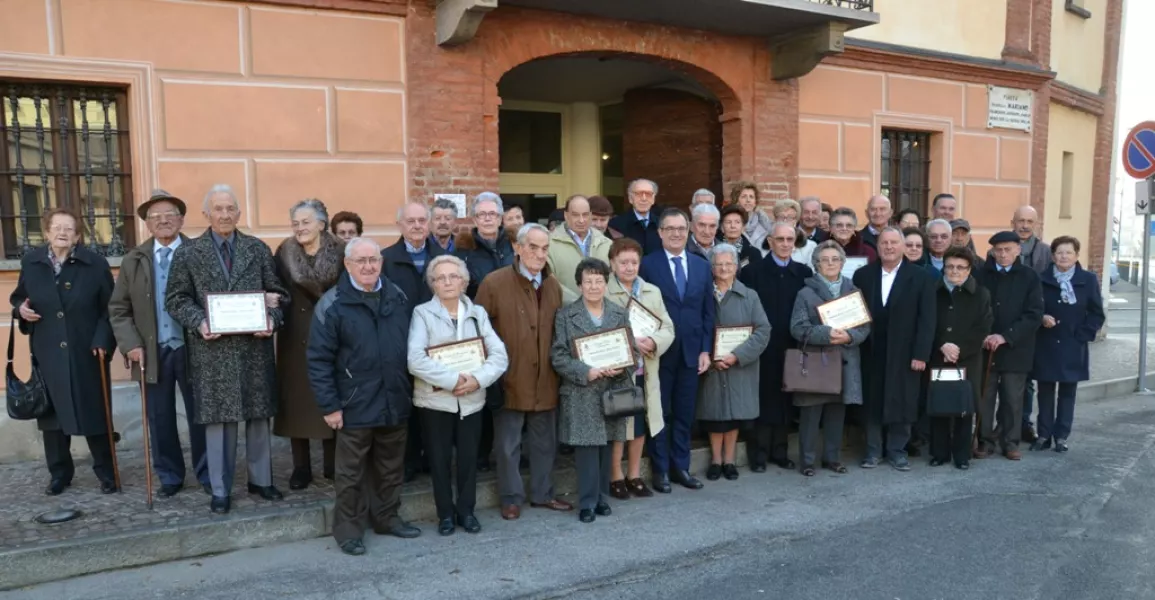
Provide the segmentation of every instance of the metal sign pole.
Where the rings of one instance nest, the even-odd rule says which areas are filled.
[[[1147,363],[1148,312],[1150,292],[1149,288],[1150,260],[1151,216],[1149,211],[1143,215],[1142,273],[1141,284],[1140,315],[1139,366],[1137,392],[1142,393],[1147,391],[1146,379]],[[1155,178],[1148,178],[1147,182],[1149,195],[1154,190]]]

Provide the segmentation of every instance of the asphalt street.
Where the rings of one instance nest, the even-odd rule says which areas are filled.
[[[267,598],[410,598],[705,599],[784,598],[799,599],[1130,599],[1155,598],[1155,512],[1150,509],[1155,493],[1155,396],[1130,396],[1079,405],[1069,454],[1028,453],[1020,463],[995,458],[975,462],[970,472],[931,467],[917,458],[913,472],[851,470],[848,475],[821,474],[809,479],[780,469],[760,476],[744,470],[738,482],[711,482],[700,492],[677,490],[670,496],[613,503],[614,515],[581,525],[575,516],[527,508],[518,522],[502,522],[494,510],[479,512],[485,531],[439,538],[427,522],[424,536],[413,541],[367,535],[368,555],[354,558],[342,555],[329,538],[96,575],[0,594],[0,600],[193,598],[257,600]]]

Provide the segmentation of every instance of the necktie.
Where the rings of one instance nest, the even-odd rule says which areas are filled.
[[[228,242],[226,241],[220,245],[220,251],[226,272],[231,274],[232,260],[231,254]]]
[[[682,267],[682,257],[672,257],[671,259],[674,265],[674,277],[679,299],[683,298],[686,290],[686,275]]]
[[[170,256],[172,252],[172,249],[167,247],[162,247],[160,250],[160,255],[161,253],[159,264],[161,270],[166,274],[168,273],[169,267],[171,263]]]

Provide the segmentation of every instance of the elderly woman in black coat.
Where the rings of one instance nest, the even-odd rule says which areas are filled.
[[[33,362],[46,383],[53,411],[39,421],[51,480],[45,491],[49,495],[58,495],[71,485],[75,470],[70,451],[71,436],[85,436],[93,459],[93,469],[105,494],[117,491],[104,396],[110,392],[108,372],[109,361],[116,345],[108,315],[108,305],[114,284],[109,265],[103,257],[81,246],[81,223],[69,209],[55,208],[42,218],[47,244],[30,252],[23,257],[17,286],[10,298],[21,332],[29,335]]]
[[[930,371],[956,369],[965,370],[965,379],[971,383],[973,408],[969,413],[955,416],[930,416],[930,467],[941,466],[953,460],[955,467],[964,471],[969,468],[973,430],[974,409],[978,407],[984,373],[982,342],[989,333],[993,322],[990,294],[972,275],[974,254],[966,247],[949,247],[943,255],[943,275],[935,283],[936,327],[930,364]]]
[[[1038,437],[1029,450],[1036,451],[1053,447],[1056,452],[1066,452],[1074,415],[1074,406],[1078,382],[1089,379],[1089,356],[1088,343],[1094,340],[1105,321],[1105,316],[1099,281],[1095,274],[1085,270],[1077,263],[1081,244],[1075,237],[1060,236],[1051,243],[1053,266],[1040,275],[1044,304],[1043,326],[1038,330],[1032,377],[1038,381],[1039,401]]]
[[[603,368],[590,366],[576,356],[573,343],[576,338],[623,327],[629,333],[629,318],[625,308],[604,299],[611,268],[598,258],[585,258],[576,267],[575,278],[581,292],[581,298],[559,309],[555,315],[554,338],[550,351],[551,363],[561,379],[558,418],[560,443],[574,447],[579,491],[579,519],[584,523],[591,523],[598,516],[610,516],[610,477],[611,473],[609,441],[623,441],[627,439],[626,418],[607,418],[603,412],[602,397],[605,392],[633,387],[633,368]],[[627,333],[631,347],[635,343],[631,334]]]

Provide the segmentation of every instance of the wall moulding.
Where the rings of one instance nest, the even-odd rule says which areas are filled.
[[[399,16],[406,16],[408,0],[225,0],[233,3],[255,4],[293,8],[326,9],[361,12]]]
[[[1106,105],[1106,100],[1102,95],[1077,88],[1056,80],[1051,86],[1051,98],[1054,103],[1099,117],[1105,115]]]
[[[839,66],[858,69],[913,75],[963,82],[995,85],[1036,90],[1055,78],[1055,72],[1013,66],[1009,63],[968,60],[964,57],[919,51],[905,51],[900,47],[883,47],[866,46],[858,42],[850,42],[843,53],[828,57],[823,61],[824,65]]]

